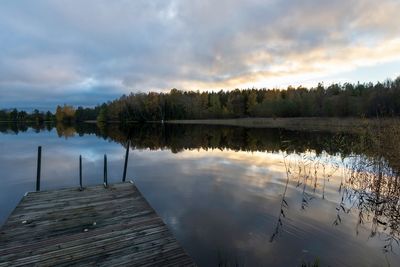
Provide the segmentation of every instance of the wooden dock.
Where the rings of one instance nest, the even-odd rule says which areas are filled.
[[[0,266],[149,266],[195,266],[192,260],[178,243],[161,219],[147,202],[133,183],[126,182],[107,186],[105,189],[103,185],[88,187],[81,191],[77,188],[35,192],[28,193],[20,202],[1,229],[0,236]]]

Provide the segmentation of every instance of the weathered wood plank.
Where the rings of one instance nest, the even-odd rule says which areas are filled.
[[[27,227],[24,224],[30,225],[29,224],[55,220],[70,220],[83,214],[87,213],[86,217],[94,216],[94,213],[104,216],[110,213],[117,214],[116,208],[120,208],[122,212],[125,212],[135,210],[138,212],[142,210],[148,210],[148,206],[143,203],[133,202],[129,199],[123,199],[119,200],[114,200],[102,203],[97,203],[99,202],[84,205],[68,206],[64,208],[60,208],[54,209],[50,208],[41,211],[31,212],[24,214],[19,214],[18,216],[12,215],[6,223],[4,228],[12,227],[14,230],[17,227]]]
[[[143,218],[130,224],[120,224],[116,226],[114,225],[91,231],[78,233],[73,235],[63,236],[44,240],[32,243],[28,243],[14,244],[10,247],[0,249],[0,256],[10,254],[21,253],[32,250],[45,251],[53,249],[61,249],[80,244],[88,243],[107,238],[111,236],[123,235],[125,234],[136,233],[140,231],[164,225],[160,218],[155,217],[151,219]]]
[[[9,238],[14,239],[21,235],[28,235],[33,238],[36,237],[39,239],[47,238],[49,236],[55,236],[62,235],[65,233],[72,233],[81,232],[85,229],[92,229],[112,224],[117,220],[121,223],[131,220],[132,217],[149,215],[149,206],[145,205],[141,207],[135,206],[122,206],[116,205],[114,208],[111,206],[104,210],[89,209],[89,210],[80,208],[75,210],[77,214],[70,217],[66,217],[61,213],[56,213],[59,217],[53,215],[50,217],[44,215],[42,220],[39,219],[33,220],[28,219],[24,225],[21,221],[13,224],[6,224],[4,230],[1,231],[0,236],[3,236],[0,240],[0,244],[8,241]],[[30,231],[26,230],[31,227]],[[9,231],[6,229],[13,229]]]
[[[41,265],[46,265],[48,262],[51,267],[55,261],[57,264],[75,262],[94,255],[97,258],[101,258],[113,256],[114,251],[119,249],[128,247],[134,252],[143,250],[154,247],[154,244],[162,245],[169,243],[173,243],[174,239],[171,237],[166,237],[156,231],[154,234],[145,235],[144,237],[131,236],[127,237],[121,237],[117,239],[112,238],[92,243],[89,246],[85,245],[81,245],[65,249],[56,250],[46,253],[37,254],[23,258],[19,258],[11,262],[16,266],[40,262]],[[162,229],[157,229],[157,231],[162,231]]]
[[[71,191],[60,194],[55,193],[45,197],[41,198],[30,198],[31,194],[35,193],[29,193],[24,199],[25,201],[19,204],[18,208],[31,207],[35,207],[40,204],[47,204],[50,202],[54,204],[61,203],[65,203],[69,201],[73,202],[81,200],[86,201],[89,199],[94,199],[104,200],[108,199],[125,197],[121,195],[128,193],[138,196],[141,196],[140,192],[129,190],[129,188],[122,188],[117,190],[110,187],[105,191],[101,192],[104,188],[99,189],[99,191],[84,190],[84,191],[71,190]]]
[[[105,188],[101,186],[86,187],[83,192],[75,188],[29,193],[20,202],[0,231],[0,267],[7,266],[101,266],[152,266],[157,265],[186,266],[194,266],[193,262],[176,240],[161,219],[143,197],[135,186],[130,183],[118,183]]]

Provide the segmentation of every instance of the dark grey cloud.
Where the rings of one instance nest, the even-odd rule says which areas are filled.
[[[375,65],[392,60],[400,61],[398,48],[400,32],[400,3],[395,0],[374,1],[370,0],[344,0],[332,1],[292,0],[210,1],[130,1],[124,0],[108,1],[104,0],[66,1],[25,0],[17,1],[5,0],[0,4],[0,106],[9,106],[17,103],[37,105],[38,101],[53,104],[61,102],[97,104],[105,98],[135,91],[162,90],[174,87],[182,89],[208,89],[231,88],[250,85],[268,86],[272,83],[294,83],[304,75],[313,82],[337,72],[338,66],[346,65],[350,71],[365,65]]]

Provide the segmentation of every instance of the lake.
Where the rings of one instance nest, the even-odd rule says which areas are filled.
[[[199,266],[300,266],[317,262],[323,266],[400,266],[400,184],[393,158],[384,158],[367,147],[362,146],[359,135],[323,132],[290,131],[282,129],[243,128],[230,126],[135,124],[127,126],[113,125],[99,127],[94,124],[82,124],[73,126],[57,125],[29,126],[1,123],[0,128],[0,225],[4,222],[26,192],[35,190],[37,146],[42,146],[42,173],[41,190],[78,186],[78,164],[79,154],[83,157],[83,185],[102,184],[103,156],[107,153],[109,183],[121,182],[127,139],[131,144],[127,177],[134,182],[151,205],[163,219],[180,243]]]

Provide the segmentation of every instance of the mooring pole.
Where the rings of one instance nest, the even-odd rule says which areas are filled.
[[[125,157],[124,168],[122,181],[125,182],[126,180],[127,167],[129,154],[130,141],[128,139],[127,145]]]
[[[41,155],[42,147],[40,146],[38,146],[38,150],[37,163],[37,172],[36,187],[36,191],[40,191],[40,187],[41,171]]]
[[[105,188],[106,186],[107,188],[108,183],[107,182],[107,157],[105,153],[104,158],[104,184],[103,182]]]
[[[81,192],[83,190],[82,181],[82,157],[80,154],[79,159],[79,180],[80,188]]]

